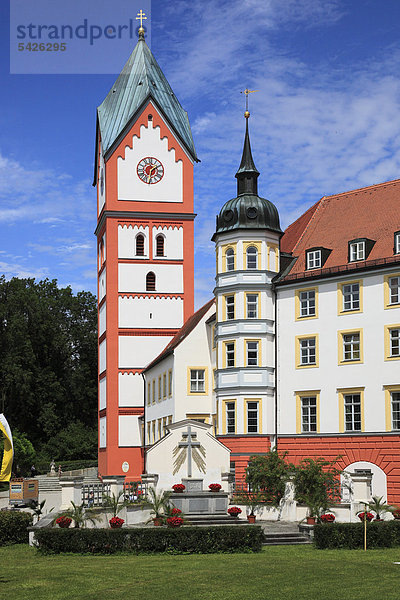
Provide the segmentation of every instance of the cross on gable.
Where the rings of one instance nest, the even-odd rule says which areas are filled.
[[[188,456],[188,462],[187,473],[188,477],[192,477],[192,448],[199,448],[201,444],[197,439],[197,433],[195,432],[192,433],[190,426],[187,426],[187,431],[182,433],[182,441],[179,442],[178,445],[180,448],[187,448]]]

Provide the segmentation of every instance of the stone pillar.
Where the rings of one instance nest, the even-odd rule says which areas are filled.
[[[155,489],[156,489],[159,477],[158,474],[152,474],[146,473],[141,475],[142,484],[144,485],[146,490],[151,487]]]
[[[223,491],[230,493],[230,494],[233,493],[234,474],[230,472],[222,472],[221,475],[221,479],[222,487]]]
[[[62,493],[60,510],[62,511],[71,508],[71,500],[77,505],[81,505],[82,501],[82,494],[83,476],[78,477],[62,477],[58,480],[61,487],[61,491]]]
[[[125,480],[125,475],[123,476],[104,476],[102,479],[103,484],[110,486],[109,490],[110,496],[113,496],[118,497],[119,493],[123,491],[123,488]]]

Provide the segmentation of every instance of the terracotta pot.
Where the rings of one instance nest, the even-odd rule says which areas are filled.
[[[316,521],[315,517],[308,516],[307,518],[306,516],[306,523],[310,525],[315,525]]]
[[[162,518],[156,517],[154,519],[153,517],[153,522],[154,526],[162,526]]]
[[[247,517],[248,522],[253,524],[254,522],[255,524],[256,517],[257,516],[253,515],[249,514]]]
[[[122,526],[122,524],[111,524],[110,527],[113,528],[121,528]]]

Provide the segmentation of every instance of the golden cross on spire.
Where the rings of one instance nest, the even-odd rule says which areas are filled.
[[[250,113],[248,110],[248,97],[250,93],[258,92],[260,90],[251,90],[247,88],[243,91],[240,92],[245,94],[245,111],[244,115],[246,119],[248,119],[250,115]]]
[[[141,8],[140,11],[137,13],[136,20],[140,20],[140,28],[143,29],[143,20],[147,20],[147,17],[144,12],[143,12]]]

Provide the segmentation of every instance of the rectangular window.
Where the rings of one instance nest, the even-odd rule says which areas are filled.
[[[342,311],[352,311],[360,309],[360,285],[357,281],[356,283],[346,284],[342,285],[343,305]]]
[[[358,392],[354,394],[344,394],[345,427],[345,431],[361,431],[361,396]]]
[[[190,369],[190,393],[205,393],[205,369]]]
[[[306,317],[315,316],[316,314],[315,290],[304,290],[299,293],[300,311],[300,317]]]
[[[172,371],[171,369],[168,373],[168,396],[172,396]]]
[[[156,383],[154,379],[152,382],[152,401],[153,405],[155,402],[156,390],[155,392],[156,388]]]
[[[400,430],[400,392],[396,391],[397,392],[391,392],[391,405],[392,425],[392,429],[395,430]]]
[[[162,422],[162,426],[163,436],[165,436],[167,432],[166,430],[167,428],[167,423],[166,425],[167,418],[165,417],[163,417]]]
[[[308,338],[300,339],[300,365],[312,365],[316,364],[316,341],[315,337],[311,337],[313,338]]]
[[[147,392],[147,404],[150,405],[151,401],[151,385],[152,384],[148,383]]]
[[[226,367],[234,367],[235,365],[235,346],[234,342],[227,342],[226,344],[225,342],[226,363]]]
[[[247,318],[250,319],[257,319],[258,317],[258,294],[246,294],[246,310]]]
[[[152,443],[154,444],[156,440],[156,420],[152,421]]]
[[[235,299],[234,295],[229,295],[231,296],[225,296],[226,310],[226,319],[229,320],[233,320],[235,317]]]
[[[350,333],[348,334],[343,334],[343,361],[359,361],[361,356],[360,351],[360,333]]]
[[[160,401],[162,397],[162,381],[161,376],[159,376],[158,381],[158,400]]]
[[[147,444],[150,444],[151,442],[151,424],[149,421],[147,424]]]
[[[389,304],[397,304],[400,302],[399,295],[400,281],[400,277],[396,276],[398,277],[390,277],[389,280]]]
[[[167,375],[165,372],[163,375],[163,397],[166,398],[167,394]]]
[[[357,241],[359,242],[354,242],[350,244],[350,253],[349,258],[350,262],[362,260],[366,259],[365,258],[365,241]]]
[[[235,433],[236,425],[235,404],[235,402],[227,402],[226,405],[226,431],[228,434],[233,433]]]
[[[247,401],[247,433],[258,433],[258,419],[259,421],[258,412],[258,401]]]
[[[396,232],[394,236],[394,253],[396,254],[400,254],[400,232]]]
[[[301,397],[301,429],[303,433],[317,432],[317,399],[314,395],[309,397]]]
[[[395,328],[397,329],[389,329],[390,341],[390,356],[393,357],[399,357],[400,355],[400,329]]]
[[[162,435],[162,421],[160,418],[158,421],[158,439],[161,439]]]
[[[306,262],[307,264],[306,268],[309,269],[321,268],[322,262],[322,254],[320,249],[317,250],[307,251],[306,255],[307,259]]]
[[[258,360],[259,350],[259,342],[257,341],[246,341],[246,350],[247,362],[247,366],[258,366],[259,358]]]

